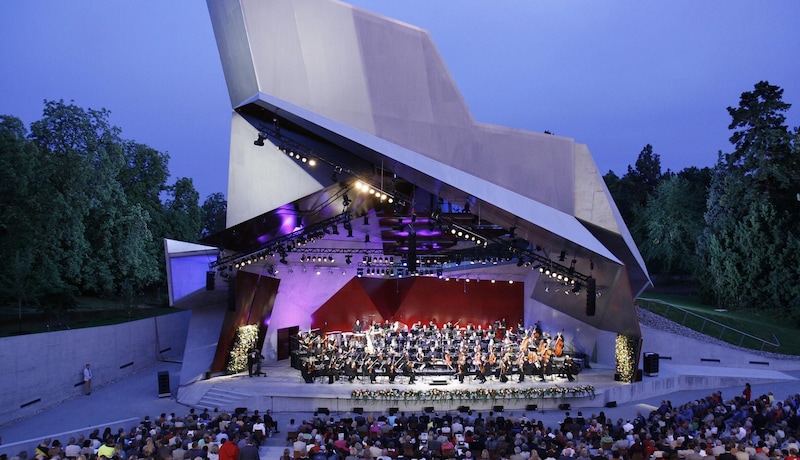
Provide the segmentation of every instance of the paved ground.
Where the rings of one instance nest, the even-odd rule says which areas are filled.
[[[128,429],[147,415],[154,417],[162,413],[175,413],[181,415],[188,413],[189,408],[172,399],[158,397],[157,375],[159,371],[170,371],[174,396],[181,364],[161,363],[156,366],[114,383],[95,389],[90,396],[80,396],[21,420],[12,421],[0,427],[2,442],[0,453],[8,453],[10,457],[27,445],[35,445],[46,437],[59,438],[62,442],[67,440],[69,433],[75,431],[88,433],[94,426],[102,430],[106,427]],[[688,390],[673,393],[666,397],[657,397],[641,401],[635,404],[624,404],[617,407],[604,409],[607,415],[613,418],[633,418],[637,411],[647,412],[656,408],[662,399],[669,399],[676,404],[706,396],[710,390]],[[753,385],[753,395],[760,395],[772,390],[776,397],[781,398],[800,391],[800,386],[795,379],[783,382]],[[262,459],[274,459],[280,456],[285,446],[284,435],[285,430],[281,430],[281,434],[273,436],[262,449]],[[526,414],[529,418],[540,419],[547,425],[553,426],[565,417],[562,411],[553,410]],[[311,415],[310,413],[279,413],[276,418],[281,427],[286,425],[290,418],[302,419]],[[740,395],[741,388],[722,388],[724,398]],[[800,370],[785,373],[794,378],[800,378]]]

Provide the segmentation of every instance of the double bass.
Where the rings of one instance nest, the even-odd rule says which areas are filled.
[[[563,329],[562,332],[558,333],[553,353],[555,357],[561,357],[563,354],[564,344],[563,333]]]

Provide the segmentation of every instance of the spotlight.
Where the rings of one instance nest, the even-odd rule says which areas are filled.
[[[566,257],[566,251],[564,250],[562,250],[559,255],[558,260],[562,262],[565,261]]]
[[[333,224],[331,230],[332,234],[335,235],[339,235],[338,226],[335,224]]]
[[[351,265],[352,263],[352,256],[350,255],[346,255],[345,259],[345,263],[348,265]]]
[[[368,215],[365,215],[363,221],[363,225],[369,225],[369,220]]]
[[[286,257],[285,255],[281,255],[279,262],[283,264],[288,265],[288,262],[285,257]]]
[[[344,207],[348,207],[351,203],[351,201],[347,195],[346,192],[343,196],[343,205]]]
[[[366,235],[365,236],[365,243],[369,243],[370,241],[370,235],[368,234]]]
[[[257,140],[254,141],[254,145],[259,146],[263,146],[265,145],[264,140],[267,138],[261,133],[259,133],[258,136]]]

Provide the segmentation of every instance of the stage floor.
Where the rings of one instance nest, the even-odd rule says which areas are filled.
[[[490,377],[485,384],[470,376],[461,384],[455,376],[418,377],[414,385],[408,385],[408,377],[398,377],[393,385],[382,375],[374,385],[364,377],[349,383],[345,377],[329,385],[326,379],[319,378],[313,383],[305,383],[299,371],[291,367],[288,360],[263,367],[267,376],[249,377],[246,372],[234,375],[220,375],[181,386],[177,395],[179,403],[211,410],[232,411],[239,407],[269,409],[275,412],[313,411],[320,407],[339,412],[346,412],[358,407],[368,411],[383,410],[394,407],[400,410],[421,410],[432,406],[439,410],[455,410],[463,405],[480,410],[487,410],[497,406],[522,409],[535,403],[541,409],[552,409],[567,402],[573,407],[602,407],[609,403],[626,403],[680,390],[721,388],[742,385],[747,381],[767,382],[796,379],[782,371],[701,366],[662,364],[658,375],[644,376],[642,381],[631,384],[615,381],[614,369],[598,367],[583,369],[572,383],[563,377],[547,376],[545,383],[527,376],[523,383],[513,379],[505,383]],[[593,392],[584,391],[577,395],[570,394],[570,389],[585,388],[591,385]],[[390,390],[398,390],[402,396],[391,395]],[[366,392],[367,397],[360,397],[353,392]]]

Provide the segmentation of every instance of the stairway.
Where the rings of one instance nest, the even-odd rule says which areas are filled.
[[[216,386],[213,387],[202,396],[195,406],[199,408],[206,408],[210,410],[218,409],[219,411],[232,412],[238,407],[246,407],[249,399],[251,399],[250,395],[233,391],[223,389]]]

